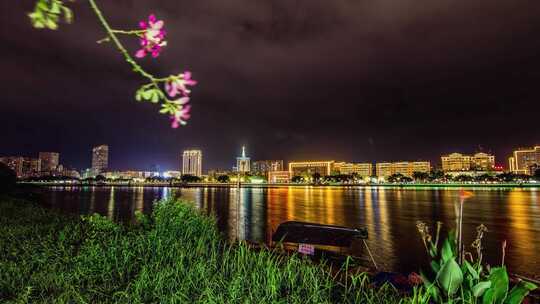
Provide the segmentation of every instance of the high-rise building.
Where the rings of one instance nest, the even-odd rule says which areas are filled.
[[[41,164],[41,171],[48,172],[48,173],[52,172],[56,170],[59,164],[59,153],[55,152],[39,152],[39,157]]]
[[[536,146],[532,148],[521,148],[514,151],[512,155],[509,159],[509,169],[512,173],[521,174],[535,174],[532,171],[532,167],[537,168],[540,164],[540,146]]]
[[[108,167],[109,149],[108,145],[101,145],[93,148],[92,153],[92,174],[97,175],[105,171]]]
[[[251,170],[254,173],[259,174],[265,176],[267,176],[269,172],[278,171],[282,171],[283,169],[283,160],[261,160],[259,161],[255,161],[252,163]]]
[[[289,172],[291,177],[297,176],[310,175],[317,173],[322,176],[326,176],[331,175],[333,169],[334,161],[309,161],[305,162],[289,162]]]
[[[450,172],[475,170],[476,171],[489,171],[494,169],[495,165],[495,156],[487,153],[480,152],[473,155],[466,155],[459,153],[454,153],[447,155],[441,157],[443,171]]]
[[[334,170],[335,170],[341,174],[351,175],[352,174],[357,174],[358,176],[365,177],[371,177],[373,173],[373,165],[370,163],[354,163],[338,162],[334,164]]]
[[[376,163],[376,174],[378,178],[386,178],[394,174],[400,174],[408,177],[412,177],[414,172],[429,173],[431,169],[430,162],[426,161],[415,161],[411,162],[407,161],[403,161],[399,162],[394,162]]]
[[[202,151],[197,149],[183,150],[182,163],[182,175],[193,175],[198,177],[202,176]]]
[[[245,148],[243,145],[242,150],[242,155],[239,157],[237,157],[237,162],[236,171],[241,172],[249,172],[251,171],[250,164],[250,158],[248,157],[246,157]]]

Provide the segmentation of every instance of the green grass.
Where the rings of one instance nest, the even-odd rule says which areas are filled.
[[[18,303],[263,303],[395,303],[413,301],[399,297],[393,287],[387,285],[380,288],[371,288],[366,274],[349,275],[345,283],[336,280],[324,266],[313,264],[309,260],[296,256],[289,257],[266,250],[252,250],[243,244],[229,245],[220,235],[212,218],[202,215],[187,204],[170,200],[160,202],[151,217],[138,216],[137,224],[127,226],[116,224],[98,215],[80,218],[64,216],[19,200],[5,198],[0,200],[0,302]]]

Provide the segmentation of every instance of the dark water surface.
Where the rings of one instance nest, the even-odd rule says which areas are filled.
[[[191,202],[205,213],[215,215],[220,230],[230,239],[244,239],[256,242],[268,242],[279,224],[289,220],[295,220],[354,227],[367,227],[369,232],[369,245],[379,266],[387,270],[406,271],[418,270],[427,260],[425,251],[416,229],[416,221],[421,220],[435,227],[437,221],[443,222],[446,230],[455,227],[455,206],[459,196],[458,189],[409,189],[365,187],[290,187],[268,188],[241,188],[239,201],[237,188],[178,188],[156,187],[51,187],[42,190],[45,205],[65,212],[82,214],[99,213],[117,221],[130,221],[137,210],[150,214],[157,199],[170,196],[182,198]],[[465,203],[464,212],[465,243],[468,249],[476,233],[476,225],[485,224],[489,230],[484,242],[488,263],[501,264],[501,242],[507,240],[506,263],[511,272],[537,277],[540,273],[540,189],[485,188],[471,190],[475,195]],[[353,247],[347,252],[361,257],[369,263],[364,249]]]

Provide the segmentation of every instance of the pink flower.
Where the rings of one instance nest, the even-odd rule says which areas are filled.
[[[166,33],[164,29],[164,21],[156,19],[155,15],[151,14],[148,18],[148,22],[143,21],[139,22],[139,26],[144,32],[140,37],[140,41],[141,49],[138,50],[135,55],[138,58],[144,58],[147,54],[151,54],[154,58],[158,57],[162,49],[167,43],[164,39]]]
[[[180,107],[175,113],[175,114],[170,117],[171,119],[171,127],[173,128],[177,128],[181,125],[185,125],[187,124],[186,119],[187,121],[190,117],[190,113],[191,105],[187,105]]]
[[[172,78],[172,79],[165,83],[165,88],[170,97],[174,97],[179,94],[184,96],[188,96],[191,91],[186,86],[193,86],[197,84],[196,80],[191,79],[191,71],[185,71],[184,73]]]

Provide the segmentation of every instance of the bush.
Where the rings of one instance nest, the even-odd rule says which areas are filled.
[[[222,238],[217,229],[214,218],[204,216],[189,205],[168,200],[159,203],[151,216],[136,215],[137,221],[130,225],[118,225],[99,215],[85,216],[81,219],[60,216],[50,211],[13,201],[0,202],[0,301],[43,303],[284,303],[394,303],[401,301],[398,292],[389,284],[373,289],[366,274],[344,275],[350,279],[341,283],[325,268],[297,256],[290,257],[267,250],[254,251],[243,243],[231,245]]]

